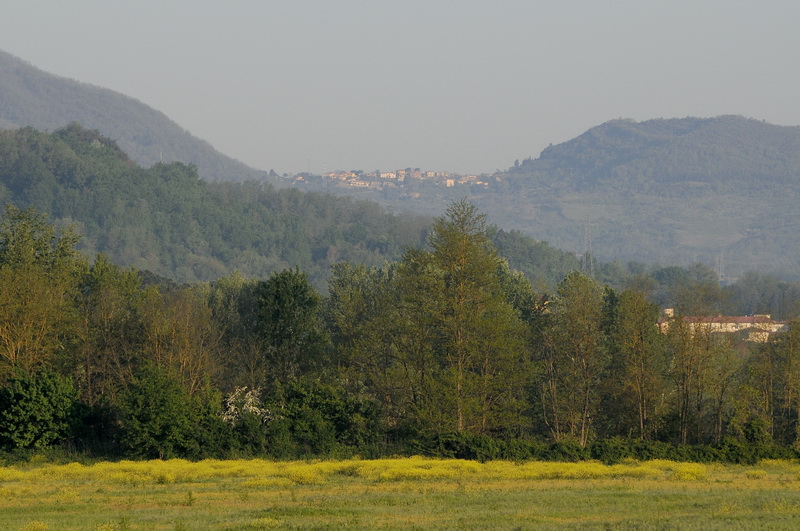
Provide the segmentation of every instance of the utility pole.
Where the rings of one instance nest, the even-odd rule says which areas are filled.
[[[581,261],[581,271],[591,278],[595,278],[595,261],[592,250],[592,228],[594,225],[590,223],[588,216],[586,217],[584,225],[584,252]]]

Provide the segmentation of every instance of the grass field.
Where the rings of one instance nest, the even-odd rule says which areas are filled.
[[[755,529],[800,527],[800,462],[766,461],[756,466],[709,465],[655,461],[608,466],[597,463],[487,462],[412,458],[376,460],[272,462],[260,460],[187,462],[182,460],[59,465],[40,463],[0,467],[0,529],[51,530],[70,529],[118,530],[135,529],[355,528],[640,528]]]

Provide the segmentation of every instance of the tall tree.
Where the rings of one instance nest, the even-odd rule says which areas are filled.
[[[623,399],[630,392],[632,400],[630,406],[636,413],[637,424],[636,431],[642,440],[652,437],[661,399],[664,394],[668,366],[661,336],[657,327],[659,311],[657,306],[647,301],[643,293],[628,290],[621,293],[619,299],[616,333],[616,345],[618,349],[614,354],[618,361],[615,366],[620,372],[619,377],[613,379],[622,386],[623,394],[617,396],[617,400]]]
[[[130,379],[132,363],[141,347],[140,337],[141,327],[137,310],[140,293],[140,278],[136,270],[124,270],[110,263],[104,255],[99,254],[83,281],[78,301],[79,321],[77,328],[78,342],[75,359],[75,380],[83,400],[91,405],[103,398],[114,398],[117,389]]]
[[[223,370],[223,386],[228,389],[244,386],[254,389],[262,386],[267,377],[267,369],[264,363],[262,341],[258,329],[259,302],[257,281],[248,279],[238,272],[222,278],[212,284],[209,296],[209,306],[211,310],[213,323],[218,330],[221,338],[221,347],[225,355],[219,360]]]
[[[800,422],[796,419],[800,418],[800,321],[795,320],[790,322],[789,330],[775,339],[773,347],[776,353],[779,379],[778,383],[781,394],[780,415],[782,438],[785,442],[800,447]]]
[[[168,291],[163,294],[153,287],[146,289],[140,304],[140,310],[144,333],[144,343],[142,347],[145,357],[161,369],[166,370],[179,381],[189,394],[194,394],[209,383],[211,378],[217,376],[219,369],[217,351],[220,341],[220,331],[213,325],[211,309],[208,305],[208,291],[203,285]]]
[[[87,265],[74,249],[78,238],[69,228],[62,230],[60,236],[51,224],[47,223],[44,216],[32,210],[20,210],[10,204],[0,220],[0,362],[0,372],[6,374],[15,368],[30,372],[40,366],[53,362],[57,354],[66,352],[67,344],[74,335],[75,302],[79,280]]]
[[[682,444],[689,442],[703,442],[704,418],[707,410],[709,375],[714,358],[718,355],[721,346],[719,340],[709,326],[695,326],[678,313],[671,321],[666,336],[666,346],[670,363],[670,376],[675,386],[674,400],[678,418],[678,442]]]
[[[430,240],[431,252],[427,255],[409,254],[405,262],[415,259],[436,279],[430,293],[409,293],[408,303],[417,307],[416,315],[433,317],[439,338],[437,348],[441,364],[440,381],[445,407],[451,411],[450,423],[455,431],[489,432],[505,425],[504,416],[517,397],[518,382],[513,381],[523,356],[523,327],[518,315],[506,299],[500,280],[501,262],[488,236],[486,217],[467,201],[463,200],[452,203],[445,215],[435,221]]]
[[[259,330],[262,337],[266,364],[273,382],[287,383],[307,371],[322,366],[325,362],[324,355],[328,342],[327,336],[323,331],[320,314],[321,306],[321,298],[309,281],[305,273],[295,270],[287,269],[272,275],[258,286],[259,304]]]
[[[396,267],[388,264],[382,268],[369,268],[341,263],[335,265],[329,283],[329,295],[326,302],[326,316],[333,343],[336,349],[343,379],[354,391],[364,389],[382,404],[387,424],[393,427],[409,417],[409,409],[413,408],[417,379],[410,351],[400,346],[405,344],[401,335],[403,314],[400,302],[400,289],[395,279]]]
[[[559,436],[564,432],[562,425],[567,427],[569,435],[577,440],[582,446],[586,446],[592,433],[592,422],[596,413],[599,399],[598,386],[608,363],[608,359],[602,327],[603,313],[603,290],[595,281],[580,272],[572,272],[559,284],[554,307],[554,323],[547,343],[551,368],[548,374],[552,381],[548,383],[550,400],[557,400],[549,408],[558,419],[555,433]]]

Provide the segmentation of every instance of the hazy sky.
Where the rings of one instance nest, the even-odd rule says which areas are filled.
[[[5,0],[0,19],[0,48],[46,71],[125,93],[163,112],[187,130],[227,154],[257,168],[288,172],[359,169],[383,171],[409,167],[464,173],[489,172],[511,166],[515,160],[538,155],[548,144],[566,141],[605,121],[616,118],[646,119],[737,114],[783,125],[800,125],[800,30],[800,2],[790,1],[499,1],[446,0],[214,1]]]

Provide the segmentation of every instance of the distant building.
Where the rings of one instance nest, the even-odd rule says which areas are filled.
[[[766,342],[772,334],[788,331],[788,323],[784,321],[774,321],[768,313],[747,316],[682,316],[683,322],[687,323],[692,334],[700,332],[735,334],[740,335],[745,341],[760,342]],[[663,334],[668,331],[671,323],[676,319],[673,309],[665,309],[662,317],[658,322],[659,328]]]

